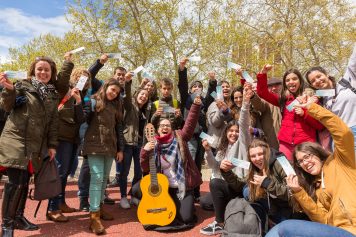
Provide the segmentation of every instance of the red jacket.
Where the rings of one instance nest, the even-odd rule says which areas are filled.
[[[316,142],[316,135],[317,130],[321,130],[324,126],[322,124],[307,114],[307,110],[304,110],[304,116],[300,116],[294,113],[295,110],[289,111],[285,108],[296,98],[291,94],[287,99],[282,115],[281,127],[278,136],[278,140],[290,144],[294,145],[309,141],[312,142]],[[258,83],[257,84],[257,94],[262,98],[268,102],[276,106],[280,107],[280,96],[275,94],[268,91],[267,82],[267,74],[263,74],[259,73],[257,76]]]

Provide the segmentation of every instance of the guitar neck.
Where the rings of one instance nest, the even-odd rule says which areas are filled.
[[[156,186],[158,185],[157,174],[157,169],[156,167],[154,155],[150,155],[149,160],[150,173],[151,185]]]

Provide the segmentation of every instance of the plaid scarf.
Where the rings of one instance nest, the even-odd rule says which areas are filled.
[[[180,155],[177,139],[172,135],[174,134],[170,134],[162,137],[157,136],[155,137],[157,141],[157,145],[155,148],[155,155],[156,167],[157,165],[162,173],[164,168],[161,162],[161,158],[166,161],[173,160],[175,161],[175,165],[172,169],[176,176],[178,183],[178,193],[177,195],[180,201],[185,197],[185,175],[183,161]]]
[[[46,84],[40,81],[35,77],[32,77],[31,82],[31,83],[39,94],[42,101],[45,101],[49,93],[53,93],[55,90],[55,88],[53,84]]]

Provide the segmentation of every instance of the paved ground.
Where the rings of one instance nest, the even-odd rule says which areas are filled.
[[[114,215],[115,219],[112,221],[103,221],[103,225],[105,226],[107,232],[107,236],[125,236],[137,237],[150,236],[155,237],[164,236],[168,237],[179,236],[187,236],[191,237],[196,236],[204,236],[199,233],[199,229],[214,221],[214,213],[212,212],[202,210],[198,205],[196,206],[198,219],[198,222],[194,229],[176,233],[161,233],[150,231],[145,231],[137,219],[136,212],[137,208],[133,207],[128,210],[121,209],[118,204],[120,199],[119,188],[109,188],[110,197],[116,200],[115,205],[105,205],[105,208]],[[88,230],[89,222],[89,214],[84,212],[76,212],[69,215],[70,221],[66,223],[55,223],[46,220],[45,213],[47,206],[47,201],[43,202],[36,218],[33,217],[37,202],[35,201],[28,200],[25,212],[25,216],[32,221],[40,226],[40,230],[31,232],[21,231],[15,230],[15,237],[30,236],[66,237],[69,236],[96,236]],[[79,208],[79,201],[77,197],[77,184],[76,184],[75,178],[68,183],[66,195],[67,195],[67,202],[69,206]],[[205,181],[201,188],[203,194],[209,190],[207,181]],[[203,174],[204,180],[209,180],[210,171],[203,169]],[[0,186],[0,192],[2,195],[3,185],[3,181]],[[114,176],[114,168],[112,170],[111,176]]]

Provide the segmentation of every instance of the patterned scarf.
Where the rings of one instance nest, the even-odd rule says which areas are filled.
[[[176,175],[176,176],[178,183],[178,193],[177,195],[180,201],[184,198],[186,189],[185,184],[185,175],[183,163],[179,150],[177,141],[173,134],[168,134],[168,135],[161,137],[157,136],[155,137],[157,141],[157,146],[155,147],[155,151],[154,153],[156,157],[155,158],[156,164],[162,172],[163,168],[162,169],[162,164],[160,162],[161,158],[166,161],[171,160],[175,160],[175,166],[171,168]]]
[[[35,77],[32,77],[31,82],[31,83],[39,94],[42,101],[45,101],[48,96],[49,93],[51,93],[55,92],[55,88],[53,84],[46,84],[40,81]]]

